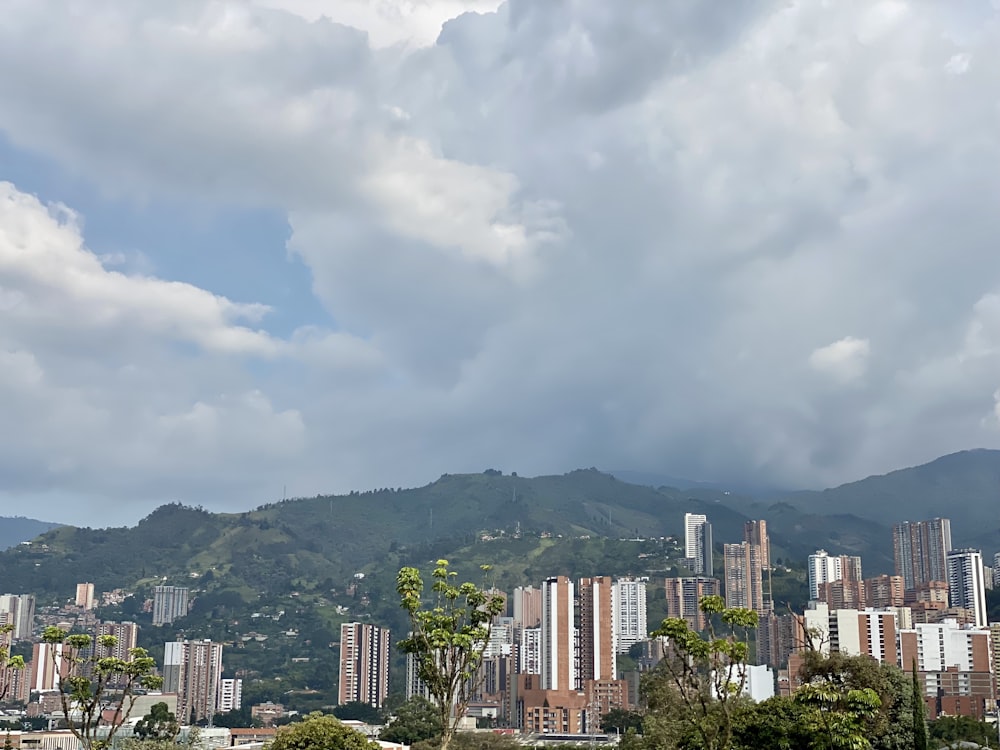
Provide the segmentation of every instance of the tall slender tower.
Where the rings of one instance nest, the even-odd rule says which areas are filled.
[[[382,707],[388,695],[390,633],[388,629],[369,624],[353,622],[341,624],[339,687],[338,701],[340,705],[352,702],[366,703],[376,708]]]
[[[692,561],[693,572],[700,575],[712,576],[714,568],[712,554],[713,545],[712,532],[712,527],[704,514],[685,513],[685,556]]]
[[[770,580],[770,552],[766,521],[762,520],[746,521],[744,529],[744,541],[739,544],[725,544],[724,549],[724,566],[727,607],[740,607],[752,609],[762,616],[773,611]]]
[[[580,647],[580,685],[584,680],[601,679],[612,680],[616,678],[617,643],[615,622],[617,609],[616,596],[616,589],[610,577],[580,578],[579,585],[580,619],[579,633]]]
[[[646,580],[641,578],[620,578],[615,583],[616,626],[617,634],[617,653],[627,653],[632,645],[648,638],[646,596]]]
[[[184,724],[212,718],[218,711],[218,701],[223,669],[222,660],[223,644],[207,640],[197,641],[166,642],[164,652],[163,691],[177,693],[177,720]]]
[[[949,606],[964,608],[973,613],[975,626],[984,627],[987,623],[984,574],[981,550],[962,549],[949,552],[946,559],[949,590]]]
[[[948,582],[946,557],[952,548],[950,520],[945,518],[937,518],[929,520],[916,522],[907,521],[893,526],[893,540],[896,575],[904,577],[904,590],[911,591],[922,585],[935,581]]]
[[[541,688],[549,690],[573,690],[577,685],[574,597],[574,585],[566,576],[547,578],[542,585],[541,641],[540,646]]]

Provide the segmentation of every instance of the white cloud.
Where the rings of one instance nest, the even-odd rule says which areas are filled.
[[[809,355],[809,363],[814,369],[830,376],[842,383],[850,383],[863,377],[866,371],[870,352],[870,344],[868,339],[860,339],[849,336],[825,346],[816,349]]]
[[[21,148],[37,150],[112,194],[258,206],[286,212],[293,233],[286,249],[309,266],[316,294],[337,322],[336,332],[306,325],[283,341],[260,330],[268,310],[187,285],[120,273],[84,244],[71,214],[56,220],[25,196],[5,234],[27,233],[48,267],[1,248],[0,317],[17,335],[4,338],[17,381],[50,387],[53,425],[64,413],[112,436],[127,412],[146,405],[151,446],[215,445],[219,488],[247,465],[263,485],[293,467],[301,493],[420,481],[438,474],[499,464],[527,473],[597,464],[811,485],[841,481],[973,445],[1000,445],[991,419],[1000,361],[996,196],[1000,193],[1000,113],[987,93],[1000,87],[1000,22],[995,8],[904,2],[783,3],[758,0],[726,7],[678,2],[436,3],[187,2],[144,5],[98,0],[70,22],[46,0],[23,1],[8,8],[0,33],[0,65],[24,75],[0,77],[0,131]],[[64,466],[83,466],[93,457],[66,437]],[[226,496],[242,503],[246,483]]]

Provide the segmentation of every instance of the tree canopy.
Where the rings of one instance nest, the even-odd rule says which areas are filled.
[[[302,721],[279,728],[268,750],[380,750],[378,743],[368,740],[364,735],[345,725],[334,716],[313,711]]]

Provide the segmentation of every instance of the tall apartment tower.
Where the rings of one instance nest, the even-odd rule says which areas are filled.
[[[341,624],[341,634],[338,701],[340,705],[352,702],[366,703],[376,708],[382,708],[388,695],[390,630],[374,625],[354,622]]]
[[[80,607],[88,611],[94,608],[95,599],[94,588],[94,584],[89,582],[77,584],[76,589],[75,606]]]
[[[542,606],[542,590],[531,586],[526,587],[516,587],[511,598],[511,610],[516,626],[524,628],[534,628],[540,626]]]
[[[222,661],[223,644],[208,640],[167,642],[164,650],[163,693],[177,692],[177,717],[179,722],[186,724],[212,718],[219,710],[219,699],[223,668]]]
[[[946,558],[952,547],[950,520],[945,518],[937,518],[931,520],[912,522],[908,521],[893,526],[893,542],[896,574],[903,577],[905,590],[911,591],[932,581],[948,582]]]
[[[44,691],[57,689],[62,678],[68,675],[71,664],[68,658],[64,658],[64,646],[60,643],[47,643],[42,642],[33,644],[33,651],[31,663],[31,676],[29,686],[30,691]]]
[[[579,640],[579,684],[586,680],[616,680],[617,651],[616,622],[616,589],[610,577],[580,578],[578,592],[580,609]]]
[[[705,596],[714,596],[719,594],[719,582],[716,578],[700,577],[686,577],[682,578],[665,578],[666,613],[668,617],[685,619],[693,629],[700,632],[705,629],[707,623],[704,614],[699,607],[700,599]]]
[[[987,623],[984,572],[981,551],[972,549],[951,550],[946,557],[947,573],[947,581],[949,585],[949,606],[967,609],[973,614],[975,627],[984,627]]]
[[[127,622],[105,622],[97,624],[95,630],[95,642],[94,646],[97,658],[112,657],[124,660],[130,660],[129,651],[137,646],[138,626],[135,622],[125,621]],[[97,644],[100,638],[109,635],[117,638],[114,647],[107,649]]]
[[[632,645],[648,638],[646,596],[646,579],[640,578],[620,578],[615,583],[616,622],[617,632],[617,653],[627,653]]]
[[[160,626],[173,623],[175,619],[186,616],[188,612],[188,602],[189,592],[188,588],[169,586],[155,586],[154,590],[153,609],[153,626]]]
[[[808,577],[810,600],[818,600],[820,596],[820,587],[824,584],[840,581],[861,582],[861,557],[842,555],[836,556],[830,555],[824,550],[819,550],[808,558]]]
[[[31,594],[3,594],[0,598],[0,613],[8,613],[7,623],[14,625],[13,640],[26,640],[31,638],[34,629],[35,609],[35,596]]]
[[[770,589],[770,552],[766,521],[762,520],[747,521],[744,528],[744,542],[737,544],[724,544],[724,573],[726,606],[752,609],[762,616],[773,610]]]
[[[699,575],[712,576],[714,568],[712,554],[713,547],[712,528],[704,514],[685,513],[685,557],[692,561],[693,572]]]
[[[574,584],[566,576],[547,578],[542,585],[542,603],[540,651],[540,685],[542,690],[571,690],[577,687],[577,679]]]

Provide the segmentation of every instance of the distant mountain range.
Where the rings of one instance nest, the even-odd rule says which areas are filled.
[[[60,524],[41,521],[23,517],[0,517],[0,550],[4,550],[36,537],[48,530],[58,527]]]
[[[591,468],[559,476],[523,477],[489,470],[480,474],[446,475],[425,487],[287,500],[242,513],[218,514],[177,505],[163,506],[133,528],[83,529],[24,519],[5,519],[0,528],[0,544],[9,547],[40,535],[47,547],[16,547],[0,553],[7,586],[23,591],[66,592],[84,569],[99,588],[132,587],[148,577],[188,576],[209,570],[228,587],[243,591],[278,590],[294,581],[341,576],[383,559],[389,550],[430,545],[445,552],[468,543],[484,532],[610,537],[682,535],[684,512],[706,513],[713,523],[715,543],[741,540],[743,522],[749,518],[767,518],[775,556],[801,561],[816,548],[862,555],[866,575],[892,570],[891,523],[941,516],[951,517],[955,544],[980,546],[989,558],[1000,548],[1000,451],[974,450],[946,456],[921,466],[872,477],[824,491],[748,495],[693,482],[686,488],[632,484]]]

